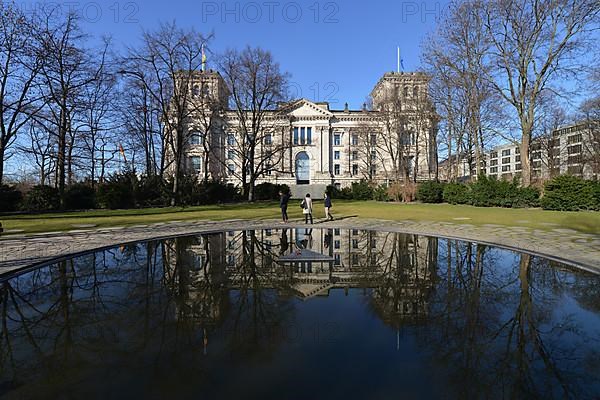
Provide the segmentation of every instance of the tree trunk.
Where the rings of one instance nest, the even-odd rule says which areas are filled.
[[[4,165],[4,159],[5,149],[3,141],[0,138],[0,185],[3,185]]]
[[[530,186],[531,182],[531,167],[529,155],[530,140],[531,134],[531,127],[527,125],[524,125],[523,128],[520,153],[521,155],[521,172],[522,186],[526,187]]]

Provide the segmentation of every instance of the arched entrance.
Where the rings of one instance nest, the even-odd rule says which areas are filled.
[[[306,152],[301,152],[296,155],[296,169],[295,167],[297,184],[310,184],[310,158]]]

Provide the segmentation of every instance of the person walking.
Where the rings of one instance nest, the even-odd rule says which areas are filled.
[[[283,222],[286,223],[288,222],[288,218],[287,211],[290,195],[289,193],[283,193],[283,191],[279,191],[280,199],[280,205],[282,217]]]
[[[331,209],[332,205],[330,194],[327,192],[325,192],[324,202],[325,212],[325,216],[328,221],[333,221],[334,219],[331,213]]]
[[[310,220],[310,224],[313,224],[312,207],[313,206],[312,201],[310,194],[306,194],[306,195],[301,205],[303,209],[303,213],[305,218],[305,224],[308,224],[309,218]]]

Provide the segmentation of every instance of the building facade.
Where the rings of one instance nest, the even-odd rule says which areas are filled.
[[[263,123],[264,130],[254,150],[254,168],[261,168],[255,184],[266,182],[293,186],[308,185],[333,185],[344,187],[363,179],[379,183],[389,183],[406,179],[426,180],[435,178],[437,157],[435,112],[428,102],[428,76],[421,73],[386,73],[378,82],[371,93],[372,107],[363,106],[360,110],[332,109],[328,103],[301,99],[281,104],[277,109],[269,110]],[[240,122],[242,111],[229,108],[229,91],[222,77],[216,71],[197,72],[191,91],[199,112],[187,125],[189,141],[186,145],[186,170],[203,178],[219,180],[238,185],[242,184],[243,169],[248,167],[248,155],[241,151],[240,141],[245,141]],[[219,113],[212,113],[215,104],[222,107]],[[207,110],[211,113],[210,124],[206,123]],[[393,98],[394,113],[388,111]]]
[[[581,177],[585,179],[600,179],[600,123],[596,121],[586,121],[556,129],[549,137],[538,138],[532,141],[530,149],[530,160],[533,179],[544,181],[563,174],[568,174]],[[509,144],[496,147],[488,154],[486,162],[486,175],[504,179],[511,179],[521,173],[521,161],[520,146],[513,144]]]

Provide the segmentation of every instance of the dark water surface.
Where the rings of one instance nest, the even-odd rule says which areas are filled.
[[[226,232],[128,245],[75,258],[0,282],[0,398],[116,399],[141,398],[263,398],[292,399],[337,398],[552,399],[600,399],[600,277],[534,256],[466,242],[404,234],[354,230],[278,229],[261,231]]]

